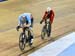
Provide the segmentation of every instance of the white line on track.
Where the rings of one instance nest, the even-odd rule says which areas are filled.
[[[67,35],[59,39],[54,42],[47,45],[32,53],[27,56],[56,56],[66,49],[67,48],[74,43],[75,43],[75,32],[72,33]]]

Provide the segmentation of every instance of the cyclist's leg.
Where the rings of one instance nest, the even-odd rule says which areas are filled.
[[[22,32],[25,33],[24,24],[25,23],[21,23],[21,25],[20,25],[22,29]]]
[[[21,25],[21,27],[24,35],[25,33],[26,33],[25,29],[26,31],[24,24]],[[28,42],[28,39],[26,37],[26,42]],[[25,36],[26,36],[27,35],[25,35]]]
[[[31,27],[33,27],[34,20],[35,19],[31,18]]]
[[[31,35],[31,39],[33,39],[33,32],[32,27],[33,29],[34,18],[32,16],[31,21],[31,26],[29,28]]]
[[[29,29],[30,32],[29,43],[31,46],[33,43],[33,32],[31,26]]]

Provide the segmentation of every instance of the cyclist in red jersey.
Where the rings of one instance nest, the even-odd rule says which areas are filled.
[[[48,7],[43,16],[42,20],[40,22],[41,25],[43,21],[46,21],[46,19],[50,19],[49,20],[52,25],[54,18],[55,14],[54,16],[54,11],[49,7]]]
[[[46,22],[45,23],[46,26],[47,22],[50,22],[49,26],[50,24],[49,31],[48,37],[50,37],[51,33],[51,26],[53,22],[54,18],[55,14],[54,16],[54,11],[49,7],[48,7],[43,16],[42,20],[41,19],[40,24],[42,24],[42,22]]]

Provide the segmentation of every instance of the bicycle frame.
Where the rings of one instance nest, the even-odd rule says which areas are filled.
[[[27,42],[29,42],[30,34],[31,34],[29,30],[29,28],[25,28],[24,30],[25,31],[21,33],[19,39],[19,46],[21,50],[22,51],[23,51]]]
[[[49,19],[48,18],[45,22],[45,26],[44,24],[41,34],[41,38],[44,39],[44,38],[47,33],[47,36],[50,36],[51,31],[51,27]]]

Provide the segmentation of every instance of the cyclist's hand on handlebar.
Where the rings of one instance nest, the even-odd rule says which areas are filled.
[[[17,25],[16,30],[19,31],[20,26],[18,26]]]
[[[25,29],[30,27],[24,27]]]
[[[42,24],[42,21],[40,21],[40,24]]]

